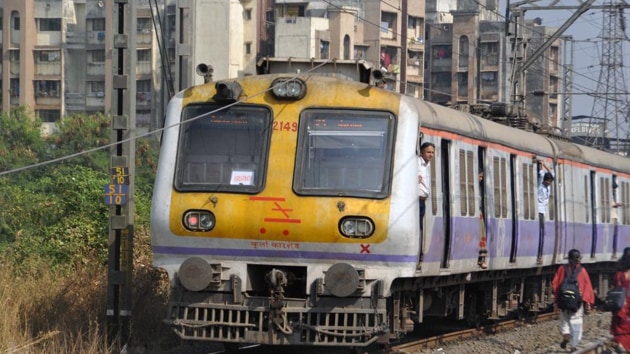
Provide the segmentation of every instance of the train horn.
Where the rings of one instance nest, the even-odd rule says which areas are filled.
[[[376,70],[372,70],[371,75],[375,86],[382,87],[385,81],[384,78],[384,72],[378,69],[374,69]]]
[[[203,77],[204,79],[204,83],[212,82],[212,78],[213,72],[214,70],[212,66],[204,63],[201,63],[196,66],[196,74]]]

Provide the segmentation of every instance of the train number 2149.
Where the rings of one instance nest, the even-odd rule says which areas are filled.
[[[274,120],[273,123],[273,131],[283,131],[296,132],[297,130],[297,122],[292,122],[278,121]]]

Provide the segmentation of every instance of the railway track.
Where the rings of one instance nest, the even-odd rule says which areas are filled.
[[[508,331],[527,324],[537,324],[557,319],[557,313],[552,312],[537,315],[536,317],[523,320],[511,320],[484,326],[478,328],[461,330],[415,340],[409,342],[398,344],[386,349],[380,349],[376,351],[370,351],[369,354],[406,354],[417,353],[423,350],[430,349],[435,349],[451,343],[459,342],[483,336],[492,335],[502,332]],[[575,354],[616,353],[612,349],[612,343],[608,340],[600,340],[589,344],[573,352]]]

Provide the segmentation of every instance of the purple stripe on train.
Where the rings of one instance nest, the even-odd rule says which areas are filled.
[[[389,255],[370,253],[362,253],[322,252],[313,251],[269,250],[257,249],[253,250],[247,249],[204,248],[192,247],[181,247],[153,246],[154,253],[163,254],[196,255],[222,256],[239,257],[264,257],[302,259],[330,259],[375,262],[404,263],[413,263],[417,262],[417,255]]]

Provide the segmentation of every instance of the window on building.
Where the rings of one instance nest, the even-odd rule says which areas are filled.
[[[252,9],[245,9],[244,14],[244,19],[248,21],[251,20],[252,20]]]
[[[381,32],[384,33],[395,33],[396,31],[396,19],[397,17],[395,13],[386,12],[382,12],[381,17]]]
[[[422,52],[413,51],[409,50],[408,53],[408,64],[414,66],[418,67],[422,67],[423,65],[423,57]]]
[[[88,29],[94,31],[105,31],[105,19],[103,18],[92,18],[94,19],[88,20]]]
[[[498,65],[499,57],[499,46],[498,42],[482,42],[480,47],[481,51],[481,61],[482,65]]]
[[[60,60],[60,51],[56,50],[52,51],[40,50],[36,51],[35,52],[35,59],[36,63],[55,62],[59,62]]]
[[[459,68],[468,68],[469,50],[469,40],[467,36],[461,36],[459,40]]]
[[[12,63],[19,64],[20,60],[20,53],[19,49],[11,49],[10,51],[9,49],[10,61]],[[17,73],[12,73],[15,74],[19,74]]]
[[[92,63],[104,63],[105,61],[105,50],[93,50],[91,51],[90,52],[90,58]]]
[[[56,80],[33,80],[34,86],[35,97],[60,97],[60,81]]]
[[[90,84],[90,96],[95,97],[104,97],[105,86],[105,82],[103,81],[91,81]]]
[[[436,45],[431,48],[433,58],[439,60],[446,59],[450,59],[452,55],[452,46],[450,45]]]
[[[61,117],[60,112],[59,110],[36,110],[35,113],[39,119],[43,122],[52,123],[59,121]]]
[[[151,80],[149,79],[147,80],[138,80],[136,83],[136,88],[138,92],[150,92],[151,90]]]
[[[142,50],[137,50],[137,61],[140,62],[150,62],[151,60],[151,53],[150,49],[140,49]]]
[[[468,96],[468,73],[467,71],[465,72],[460,72],[456,75],[458,75],[458,96],[461,98],[467,98]]]
[[[151,80],[140,80],[136,81],[136,91],[139,92],[151,92]]]
[[[20,19],[19,14],[17,11],[13,11],[11,16],[12,22],[12,29],[16,31],[19,30],[20,30]]]
[[[418,19],[418,18],[411,16],[409,16],[408,19],[408,29],[415,29],[417,27]]]
[[[246,42],[245,45],[245,54],[250,55],[252,51],[251,52],[252,43],[250,42]]]
[[[320,58],[323,59],[328,59],[329,57],[329,49],[330,43],[331,42],[327,41],[320,40]]]
[[[150,33],[152,29],[152,22],[150,18],[143,17],[137,19],[137,31],[140,32],[146,33]]]
[[[38,18],[37,21],[38,27],[38,31],[42,32],[45,31],[61,31],[61,18]]]
[[[19,79],[17,78],[11,78],[10,81],[10,96],[13,97],[19,97],[20,93],[20,87]]]
[[[367,51],[368,47],[367,46],[363,46],[355,45],[354,48],[354,59],[366,59],[367,57]]]

